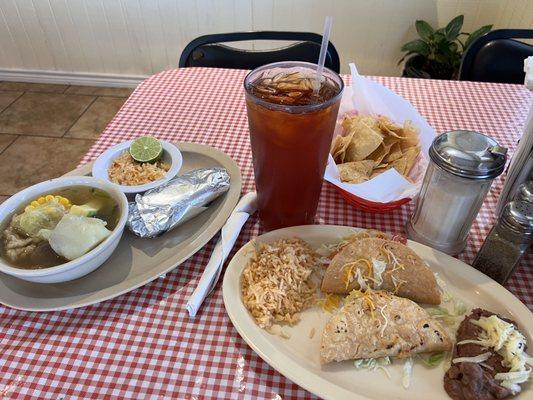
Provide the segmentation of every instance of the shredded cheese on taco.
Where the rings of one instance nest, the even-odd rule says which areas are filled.
[[[331,313],[332,312],[341,306],[342,302],[342,300],[340,296],[334,294],[326,293],[325,296],[317,301],[318,304],[323,310]]]
[[[373,269],[372,265],[368,259],[361,258],[355,261],[348,263],[343,266],[344,271],[344,275],[343,280],[347,288],[354,279],[357,278],[357,273],[359,273],[359,269],[357,272],[353,272],[359,263],[363,262],[367,268],[367,275],[364,279],[368,279],[372,274]],[[362,285],[360,281],[358,281],[359,284],[363,289],[366,284]]]
[[[451,363],[460,363],[464,362],[475,363],[481,363],[489,359],[491,355],[490,351],[485,353],[483,353],[476,356],[468,357],[458,357],[453,359]]]
[[[371,290],[370,289],[364,290],[358,290],[354,289],[346,296],[345,301],[347,302],[352,301],[356,299],[363,298],[363,299],[369,308],[372,318],[375,319],[375,313],[376,307],[370,295]]]
[[[393,294],[396,294],[402,285],[406,283],[406,281],[391,275],[391,277],[393,284],[395,288],[393,292]]]

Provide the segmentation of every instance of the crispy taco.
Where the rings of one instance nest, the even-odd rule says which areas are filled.
[[[335,314],[328,321],[323,332],[321,342],[320,357],[323,364],[330,362],[366,358],[392,357],[405,358],[418,353],[447,351],[451,349],[452,342],[447,333],[439,323],[430,317],[426,311],[411,300],[395,296],[383,291],[371,291],[365,292],[355,291],[346,298],[346,304]]]
[[[331,259],[345,247],[356,241],[367,238],[377,238],[389,240],[401,239],[397,236],[392,236],[388,234],[378,230],[370,229],[366,229],[355,232],[343,238],[341,241],[334,245],[330,245],[329,248],[330,251],[328,256]]]
[[[416,253],[406,246],[398,242],[376,238],[366,238],[354,241],[342,248],[332,259],[324,275],[321,287],[322,291],[326,293],[346,294],[353,290],[369,287],[373,289],[381,289],[417,302],[429,304],[441,304],[441,294],[434,275],[425,263]]]

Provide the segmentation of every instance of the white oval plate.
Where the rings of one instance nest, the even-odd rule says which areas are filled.
[[[111,147],[101,154],[94,162],[92,168],[92,176],[106,181],[118,187],[124,194],[130,194],[141,193],[153,188],[160,186],[176,176],[182,167],[183,159],[181,152],[176,146],[171,143],[165,141],[161,141],[163,152],[162,160],[171,164],[170,168],[162,179],[141,185],[128,186],[126,185],[119,185],[110,181],[108,174],[109,168],[114,160],[126,151],[132,144],[133,140],[123,142]]]
[[[85,276],[69,282],[52,284],[43,284],[24,281],[0,272],[0,303],[14,308],[31,311],[54,311],[81,307],[111,299],[141,286],[172,270],[202,248],[222,227],[233,210],[240,196],[241,186],[241,175],[237,164],[228,155],[210,146],[191,143],[177,143],[183,157],[182,174],[195,169],[209,167],[225,167],[231,177],[230,190],[213,201],[207,210],[176,228],[155,239],[140,238],[132,234],[126,229],[118,246],[109,259],[96,270]],[[92,169],[89,163],[66,175],[88,175]]]
[[[279,372],[307,390],[325,399],[419,399],[424,400],[449,399],[443,388],[444,369],[440,366],[427,370],[420,362],[415,363],[410,387],[406,391],[401,384],[403,362],[399,361],[385,368],[392,374],[390,379],[381,371],[356,370],[350,360],[321,367],[319,361],[319,348],[322,330],[330,315],[316,307],[303,312],[301,321],[293,327],[283,327],[290,337],[286,339],[268,333],[257,326],[241,301],[240,290],[240,276],[254,250],[253,244],[249,242],[238,251],[231,261],[225,273],[223,284],[223,298],[228,315],[239,333],[252,349],[264,360]],[[449,291],[458,299],[462,300],[468,308],[482,307],[511,318],[517,322],[521,331],[525,334],[531,349],[533,342],[533,316],[527,308],[507,290],[475,269],[452,257],[410,240],[407,245],[415,250],[446,283]],[[299,237],[318,248],[321,244],[335,242],[353,232],[353,227],[312,225],[287,228],[273,231],[258,237],[256,241],[270,243],[280,238]],[[530,398],[532,384],[523,384],[523,392],[515,398]],[[310,333],[314,327],[316,333],[311,340]]]

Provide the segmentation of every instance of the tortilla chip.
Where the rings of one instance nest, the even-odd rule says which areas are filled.
[[[420,146],[415,146],[417,147],[412,147],[406,150],[406,151],[403,155],[403,156],[406,161],[406,163],[404,171],[404,175],[407,176],[408,175],[416,160],[420,152]]]
[[[378,126],[381,130],[383,132],[393,137],[398,138],[402,138],[401,134],[402,127],[394,123],[389,119],[387,117],[381,116],[378,120]]]
[[[347,136],[337,136],[334,140],[332,148],[331,153],[336,163],[339,164],[345,162],[346,153],[346,149],[347,149],[351,142],[352,138],[356,132],[352,130],[348,132]]]
[[[386,168],[374,169],[373,171],[371,175],[370,174],[370,179],[372,179],[381,174],[391,168],[387,167],[384,167]]]
[[[372,116],[360,116],[358,122],[365,125],[374,131],[380,132],[379,125],[379,120]]]
[[[364,161],[349,162],[338,165],[338,168],[341,181],[346,182],[358,183],[367,180],[373,169],[375,163],[371,160],[362,160]]]
[[[343,147],[344,145],[344,141],[342,136],[338,136],[334,138],[330,153],[332,155],[336,162],[342,162],[341,159],[343,159],[345,150]]]
[[[372,171],[375,163],[371,160],[362,160],[364,161],[349,162],[338,165],[339,174],[342,182],[355,183],[360,183],[366,181],[369,177]]]
[[[396,169],[401,175],[405,175],[405,171],[407,164],[407,159],[402,157],[394,161],[389,164],[389,167]]]
[[[343,182],[358,183],[371,179],[389,169],[393,168],[406,177],[412,168],[420,152],[418,130],[411,121],[405,121],[402,127],[384,116],[377,117],[369,116],[354,115],[345,117],[342,122],[345,136],[335,138],[331,151],[339,169],[340,178]]]
[[[349,176],[344,179],[341,178],[341,181],[345,183],[358,184],[365,182],[369,180],[368,176],[360,172],[356,171],[352,171]]]
[[[377,149],[368,156],[367,159],[370,160],[374,161],[377,166],[382,161],[386,154],[383,150],[383,148],[381,144]]]
[[[403,152],[406,148],[417,146],[419,143],[418,130],[411,121],[407,120],[404,124],[403,131],[401,146]]]
[[[353,136],[349,145],[346,150],[345,159],[344,157],[345,162],[360,161],[365,159],[375,150],[376,150],[383,141],[381,134],[371,129],[365,124],[361,123],[358,129]]]
[[[385,162],[391,162],[396,160],[402,157],[403,155],[401,148],[401,146],[399,142],[394,142],[396,143],[393,143],[389,151],[387,156],[384,159]]]
[[[347,164],[352,166],[352,168],[356,169],[368,175],[370,174],[375,166],[375,165],[374,161],[370,160],[361,160],[363,161],[359,161],[348,163]]]
[[[348,116],[343,119],[341,124],[345,132],[353,130],[353,127],[356,122],[359,121],[360,117],[358,116],[352,116],[350,117]]]

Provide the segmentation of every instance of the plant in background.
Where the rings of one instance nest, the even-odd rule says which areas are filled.
[[[404,70],[404,76],[442,79],[453,79],[457,78],[462,56],[466,49],[479,37],[487,33],[492,29],[492,25],[487,25],[482,27],[471,33],[461,32],[464,20],[464,16],[460,15],[452,19],[444,28],[434,29],[428,22],[421,20],[417,20],[415,26],[420,38],[409,42],[403,45],[400,51],[407,52],[399,62],[399,64],[408,57]]]

